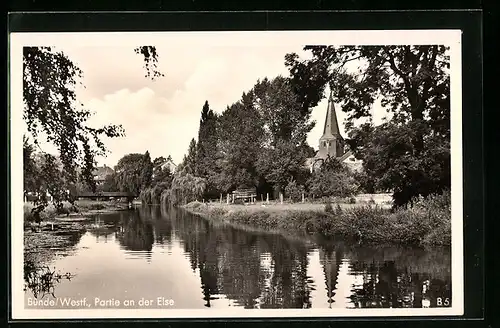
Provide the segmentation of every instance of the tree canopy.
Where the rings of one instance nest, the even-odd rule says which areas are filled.
[[[137,153],[132,153],[124,156],[120,159],[115,167],[115,172],[117,181],[117,185],[120,191],[130,192],[138,195],[143,187],[143,179],[144,155]]]
[[[142,165],[141,172],[141,189],[145,189],[150,187],[152,182],[153,175],[153,171],[154,167],[148,150],[147,152],[143,155],[142,162],[141,167]]]
[[[378,178],[378,184],[394,191],[395,205],[405,205],[414,197],[440,191],[450,187],[450,151],[449,146],[450,124],[449,56],[447,47],[438,45],[405,46],[307,46],[303,49],[312,52],[312,59],[300,60],[296,54],[288,54],[285,60],[290,72],[296,93],[306,95],[312,103],[321,98],[327,83],[333,92],[334,99],[347,114],[346,128],[350,138],[349,143],[356,156],[364,161],[364,169]],[[377,127],[373,126],[371,109],[377,99],[391,116],[387,122]],[[358,119],[368,119],[368,123],[357,125]]]
[[[24,143],[25,154],[33,151],[34,147],[43,151],[40,146],[44,139],[58,149],[62,170],[58,174],[63,176],[67,183],[73,184],[81,179],[94,191],[96,186],[93,177],[96,156],[107,154],[102,137],[115,137],[124,136],[124,129],[119,125],[111,124],[95,128],[87,124],[92,113],[77,100],[76,87],[82,83],[83,72],[64,52],[58,51],[52,47],[23,47],[23,99],[24,103],[23,118],[26,124],[28,133],[32,138],[33,146]],[[158,56],[155,46],[140,46],[133,50],[144,57],[146,76],[154,79],[164,75],[157,68]],[[25,156],[25,162],[30,168],[30,163]],[[62,193],[54,191],[53,197]]]

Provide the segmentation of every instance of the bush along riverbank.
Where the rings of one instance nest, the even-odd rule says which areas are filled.
[[[374,205],[362,205],[345,207],[335,204],[327,204],[321,209],[312,210],[307,208],[308,203],[303,206],[287,207],[281,207],[270,205],[247,205],[205,204],[197,202],[192,202],[182,207],[188,211],[211,220],[220,220],[231,224],[246,225],[265,230],[281,231],[286,233],[309,234],[319,234],[329,237],[337,236],[350,240],[354,240],[362,243],[393,244],[424,246],[451,245],[451,209],[450,194],[447,192],[440,195],[433,195],[415,200],[408,207],[393,210]]]

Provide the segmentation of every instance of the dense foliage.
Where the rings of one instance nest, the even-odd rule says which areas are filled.
[[[143,184],[143,173],[144,155],[137,153],[133,153],[126,155],[120,159],[115,167],[116,176],[117,180],[117,184],[120,191],[130,192],[135,194],[139,194],[142,188]]]
[[[176,205],[185,204],[191,201],[201,199],[206,188],[206,180],[203,178],[197,177],[190,173],[188,171],[187,167],[181,165],[176,171],[173,177],[170,190],[168,192],[164,197],[167,198],[164,200]]]
[[[376,178],[376,184],[379,188],[393,190],[395,205],[405,205],[414,197],[439,192],[450,187],[450,121],[449,58],[446,47],[436,45],[414,46],[308,46],[304,48],[312,53],[312,59],[301,61],[295,53],[287,55],[285,64],[289,67],[297,94],[305,95],[314,103],[322,95],[326,84],[328,83],[336,101],[348,115],[346,127],[350,137],[350,145],[356,156],[364,161],[364,169],[368,175]],[[374,126],[371,120],[371,109],[376,100],[380,100],[390,117],[382,126]],[[368,123],[356,127],[357,119],[368,119]]]
[[[305,61],[294,53],[285,55],[285,63],[291,76],[260,80],[238,100],[220,113],[215,112],[206,101],[202,106],[197,140],[192,139],[185,157],[175,173],[163,169],[164,158],[151,159],[149,153],[127,155],[118,162],[115,174],[98,187],[103,190],[117,189],[142,194],[148,202],[156,202],[158,197],[179,204],[202,198],[214,198],[240,188],[255,188],[259,194],[283,195],[297,202],[303,192],[317,197],[330,196],[346,197],[358,192],[392,191],[396,206],[407,205],[416,197],[439,193],[450,187],[450,138],[449,59],[446,47],[434,45],[422,46],[306,46],[313,56]],[[62,53],[38,47],[25,49],[24,84],[25,118],[30,134],[34,136],[34,145],[24,142],[25,185],[40,185],[31,173],[35,167],[30,159],[41,132],[60,149],[61,178],[66,185],[85,182],[93,188],[94,157],[105,152],[101,136],[115,137],[123,134],[121,127],[112,125],[97,129],[90,128],[85,123],[90,113],[77,105],[74,88],[82,72]],[[311,120],[311,110],[322,100],[327,84],[332,91],[334,99],[347,114],[346,127],[349,136],[348,143],[357,158],[363,160],[363,172],[352,173],[334,160],[326,161],[321,169],[311,174],[305,166],[306,159],[315,153],[305,140],[315,123]],[[145,58],[146,76],[154,79],[163,75],[157,69],[158,62],[156,49],[147,46],[134,49]],[[379,126],[373,124],[371,109],[378,100],[388,113],[388,118]],[[79,182],[76,173],[79,166],[82,178]]]
[[[328,237],[341,236],[343,240],[355,241],[359,243],[394,244],[420,246],[451,245],[451,204],[449,191],[445,189],[443,193],[417,199],[406,208],[399,208],[394,211],[389,209],[371,205],[342,208],[338,204],[335,208],[328,202],[324,210],[291,209],[283,211],[274,211],[270,208],[258,208],[248,209],[244,208],[232,209],[226,207],[210,206],[195,202],[189,204],[185,207],[191,211],[202,215],[214,220],[222,220],[226,223],[241,225],[246,225],[267,231],[276,231],[291,234],[303,235],[320,234]]]
[[[198,141],[196,145],[196,153],[195,174],[200,177],[204,178],[207,182],[206,196],[216,198],[218,195],[215,176],[218,172],[216,164],[218,155],[217,152],[217,133],[218,115],[209,106],[208,101],[206,101],[202,109],[198,135]]]
[[[327,158],[320,168],[314,172],[308,181],[308,186],[310,195],[318,198],[334,196],[343,198],[351,196],[358,191],[358,185],[352,173],[335,158]]]
[[[23,47],[23,117],[28,133],[31,137],[33,144],[29,144],[26,138],[23,147],[23,158],[25,166],[25,190],[45,194],[49,191],[57,207],[63,200],[69,200],[68,188],[74,188],[76,184],[83,183],[93,192],[96,188],[93,173],[95,169],[95,156],[106,155],[106,149],[102,137],[123,137],[124,131],[121,126],[112,124],[99,127],[90,127],[87,122],[91,115],[90,111],[77,101],[76,87],[80,84],[83,73],[67,55],[50,47]],[[157,68],[158,55],[154,46],[139,46],[134,51],[144,57],[146,76],[153,79],[164,75]],[[44,153],[41,146],[45,140],[57,148],[59,154],[57,166],[51,166],[55,161],[55,157]],[[29,155],[34,153],[35,146],[43,155],[43,164],[37,171]],[[36,208],[42,208],[48,205],[44,196],[35,198]],[[41,180],[49,182],[43,184]]]

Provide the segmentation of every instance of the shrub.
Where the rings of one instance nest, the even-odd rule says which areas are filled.
[[[267,230],[275,229],[283,231],[312,234],[317,233],[327,236],[342,235],[346,240],[353,239],[361,242],[390,243],[422,246],[429,245],[451,245],[451,211],[449,195],[442,194],[416,199],[410,207],[392,210],[378,206],[364,205],[342,209],[338,203],[334,208],[331,202],[324,203],[324,211],[269,211],[264,209],[255,211],[249,209],[221,208],[210,206],[197,202],[190,203],[187,208],[197,208],[215,219],[223,219],[236,224],[245,224]]]
[[[311,193],[320,197],[324,196],[328,197],[330,196],[347,197],[356,193],[358,189],[358,184],[347,167],[335,159],[325,161],[319,170],[314,172],[307,182],[308,188]]]
[[[297,184],[295,180],[290,180],[286,187],[285,188],[285,195],[294,202],[300,202],[302,199],[302,195],[304,194],[305,190],[304,186],[300,185]]]
[[[213,208],[211,212],[211,215],[213,215],[220,218],[221,217],[225,215],[226,213],[227,212],[224,209],[220,208],[215,207],[217,208]]]
[[[351,204],[355,204],[356,202],[356,198],[352,196],[350,198],[349,196],[348,203]]]

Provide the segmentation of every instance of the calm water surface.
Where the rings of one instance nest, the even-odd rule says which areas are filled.
[[[124,301],[129,302],[129,307],[162,308],[215,308],[234,307],[257,308],[350,308],[383,307],[436,307],[438,298],[451,300],[451,260],[449,248],[428,250],[388,247],[364,247],[349,245],[340,242],[308,241],[284,237],[276,234],[248,231],[208,221],[180,210],[152,207],[146,207],[135,210],[95,216],[92,228],[72,236],[73,245],[68,246],[65,256],[55,256],[48,265],[60,272],[69,272],[75,275],[71,280],[62,279],[54,284],[54,295],[35,295],[28,289],[25,293],[25,306],[30,307],[73,308],[62,304],[61,300],[86,298],[90,306],[125,308]],[[36,299],[57,300],[56,304],[42,304],[27,306]],[[109,302],[95,305],[95,298]]]

